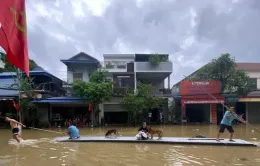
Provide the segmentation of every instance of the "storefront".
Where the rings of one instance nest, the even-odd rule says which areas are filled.
[[[250,123],[260,123],[260,97],[256,96],[251,96],[253,97],[247,96],[249,97],[240,97],[239,99],[239,103],[243,103],[245,104],[246,114],[245,119]]]
[[[224,103],[224,97],[219,96],[215,96],[217,99],[218,100],[212,99],[208,96],[202,95],[199,96],[187,97],[183,97],[181,101],[182,103],[182,119],[188,120],[186,121],[189,123],[211,123],[216,124],[218,119],[218,112],[224,111],[223,110],[222,105],[219,103]]]
[[[223,113],[223,106],[220,104],[225,102],[225,98],[219,95],[221,88],[221,83],[218,81],[182,81],[180,87],[181,100],[182,114],[182,119],[188,122],[189,123],[212,123],[216,124],[218,119],[218,111],[222,111]],[[214,98],[208,94],[209,93],[214,96]]]

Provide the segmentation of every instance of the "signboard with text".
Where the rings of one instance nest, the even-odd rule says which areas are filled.
[[[216,94],[220,93],[221,89],[221,82],[219,81],[212,80],[210,81],[185,81],[181,82],[180,87],[180,94],[181,96],[190,95],[203,95],[208,93],[212,94]]]

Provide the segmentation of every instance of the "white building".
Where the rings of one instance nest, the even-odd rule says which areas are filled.
[[[101,110],[102,115],[108,123],[124,123],[127,118],[128,113],[123,108],[121,104],[122,98],[126,93],[127,90],[131,89],[136,92],[137,86],[137,82],[140,82],[153,85],[153,94],[157,96],[169,98],[167,96],[171,96],[170,85],[170,75],[173,70],[173,66],[172,62],[168,61],[162,62],[155,66],[149,62],[149,58],[152,54],[104,54],[104,67],[108,70],[109,74],[108,76],[113,83],[113,90],[114,98],[112,101],[103,103],[102,112]],[[164,108],[164,115],[166,121],[167,119],[168,109]],[[160,57],[168,59],[168,54],[159,54]],[[165,80],[167,80],[167,88],[164,87],[165,83]]]

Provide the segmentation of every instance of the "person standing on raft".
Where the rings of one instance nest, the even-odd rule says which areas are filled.
[[[242,117],[237,115],[235,112],[234,107],[230,107],[229,110],[226,111],[220,124],[220,127],[219,132],[217,136],[217,139],[215,140],[219,141],[220,134],[224,132],[226,128],[229,131],[230,135],[230,140],[228,140],[233,142],[234,140],[233,141],[233,136],[234,130],[232,126],[232,121],[236,119],[237,120],[245,124],[247,123],[246,121],[242,119]]]
[[[20,125],[24,127],[26,127],[26,126],[19,122],[15,120],[8,117],[4,117],[4,119],[5,121],[10,123],[11,129],[12,127],[13,139],[15,139],[19,144],[21,140],[22,139],[19,133],[20,129],[19,131],[19,126],[17,125]]]

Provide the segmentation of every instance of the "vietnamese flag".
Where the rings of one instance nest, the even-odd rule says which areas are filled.
[[[0,19],[0,45],[3,47],[7,54],[7,58],[8,62],[12,64],[16,67],[20,69],[25,72],[28,77],[29,75],[29,64],[28,51],[27,38],[26,17],[25,4],[25,0],[0,0],[0,12],[1,10]]]
[[[20,111],[20,105],[18,104],[13,100],[13,105],[17,111]]]

